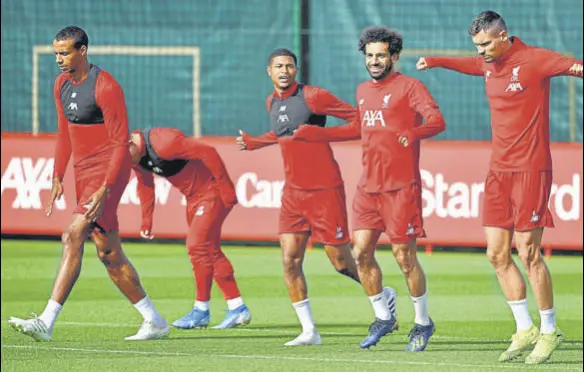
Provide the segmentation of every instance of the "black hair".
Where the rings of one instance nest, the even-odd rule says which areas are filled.
[[[268,66],[270,66],[273,59],[274,58],[280,56],[288,56],[293,58],[295,66],[296,64],[297,66],[297,58],[295,54],[290,50],[285,48],[278,48],[273,51],[270,55],[268,61]]]
[[[493,29],[497,29],[500,31],[508,29],[503,18],[496,12],[491,10],[487,10],[480,13],[475,16],[471,24],[468,29],[468,32],[472,37],[482,31],[487,31]]]
[[[88,37],[85,31],[79,27],[75,26],[68,26],[59,31],[55,36],[55,40],[59,41],[66,40],[74,40],[74,45],[75,49],[79,49],[82,46],[88,46]]]
[[[359,51],[361,51],[365,54],[367,43],[384,42],[388,43],[388,50],[391,55],[399,54],[402,50],[403,46],[403,36],[397,31],[384,26],[370,26],[362,31],[359,41]]]

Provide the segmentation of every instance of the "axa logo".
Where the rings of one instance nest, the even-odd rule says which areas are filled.
[[[1,194],[10,190],[15,191],[16,195],[12,203],[12,209],[42,209],[43,205],[41,198],[41,191],[50,191],[52,184],[52,178],[54,161],[53,158],[38,158],[34,160],[28,157],[13,157],[3,172],[1,180]],[[64,196],[56,201],[55,206],[57,209],[62,210],[66,208]]]
[[[375,127],[379,123],[382,127],[386,127],[386,124],[384,120],[382,111],[380,110],[366,110],[364,113],[362,120],[362,125],[369,127]]]
[[[288,115],[286,114],[282,115],[279,115],[277,121],[277,122],[281,123],[285,122],[289,122],[290,121]]]
[[[70,102],[68,106],[68,109],[71,110],[76,110],[74,111],[78,110],[78,106],[77,103],[73,102]]]
[[[512,69],[512,73],[511,80],[505,91],[506,92],[512,91],[511,92],[523,91],[524,89],[521,84],[519,80],[519,73],[521,66],[517,66]]]

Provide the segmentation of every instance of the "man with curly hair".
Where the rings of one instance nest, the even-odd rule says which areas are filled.
[[[316,329],[311,310],[306,281],[302,267],[309,236],[315,242],[322,243],[331,263],[339,273],[359,282],[359,275],[349,245],[350,240],[345,202],[345,191],[342,176],[329,143],[310,143],[293,140],[294,131],[302,124],[324,128],[328,116],[334,116],[351,122],[356,119],[356,109],[321,87],[299,84],[296,80],[297,70],[297,56],[291,51],[283,48],[274,50],[268,58],[267,73],[271,79],[275,91],[266,99],[266,107],[270,115],[271,130],[259,136],[252,136],[242,131],[236,141],[241,150],[250,151],[278,143],[282,152],[286,185],[283,190],[279,224],[279,232],[285,279],[291,301],[302,327],[302,332],[296,339],[286,342],[285,346],[321,345],[321,338]],[[395,290],[385,287],[384,312],[395,311]]]
[[[420,140],[434,136],[445,130],[445,123],[436,103],[424,85],[417,80],[395,71],[394,66],[399,58],[403,43],[402,34],[383,26],[372,26],[364,30],[359,41],[359,50],[365,54],[365,65],[372,79],[359,85],[356,92],[358,107],[358,119],[340,127],[324,128],[304,125],[295,132],[296,139],[310,141],[341,141],[361,139],[363,172],[353,204],[353,241],[359,274],[364,288],[371,301],[376,317],[369,329],[369,333],[360,346],[366,348],[376,345],[380,338],[393,331],[396,320],[383,304],[386,300],[382,282],[382,274],[375,257],[375,251],[380,235],[384,232],[390,237],[393,253],[405,277],[415,309],[415,323],[409,334],[410,341],[406,350],[416,352],[424,350],[434,330],[434,324],[428,314],[425,275],[416,257],[416,239],[425,236],[422,216],[421,179],[419,166]]]

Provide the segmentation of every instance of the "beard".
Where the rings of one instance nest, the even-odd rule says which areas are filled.
[[[385,67],[381,73],[375,74],[370,71],[369,66],[366,66],[367,70],[370,74],[371,78],[378,81],[383,79],[387,76],[388,76],[391,71],[393,67],[393,61],[390,59],[388,64]]]

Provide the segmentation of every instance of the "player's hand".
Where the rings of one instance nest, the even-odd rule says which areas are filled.
[[[140,235],[143,239],[150,240],[154,239],[154,235],[152,235],[152,233],[149,229],[145,229],[140,231]]]
[[[97,190],[89,199],[87,203],[89,206],[87,211],[84,216],[87,221],[91,222],[95,222],[100,217],[102,213],[104,208],[107,195],[109,192],[105,185]]]
[[[236,138],[236,143],[241,151],[243,151],[248,150],[247,145],[245,142],[244,138],[246,135],[246,133],[241,130],[239,130],[239,132],[240,136]]]
[[[573,75],[582,77],[583,75],[583,65],[581,64],[575,64],[570,68],[569,72]]]
[[[47,217],[51,215],[52,213],[52,208],[56,200],[62,197],[64,190],[61,180],[55,177],[53,180],[52,184],[50,197],[46,207],[45,212]]]
[[[398,135],[398,142],[404,146],[404,147],[408,147],[410,143],[408,137],[404,135]]]
[[[428,65],[426,60],[424,57],[420,57],[416,64],[416,68],[419,70],[424,70],[428,69]]]

